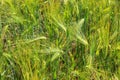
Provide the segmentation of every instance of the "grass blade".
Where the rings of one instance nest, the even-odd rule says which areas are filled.
[[[26,41],[24,42],[28,44],[29,43],[31,43],[39,40],[46,39],[48,39],[46,37],[42,36],[43,37],[38,37],[34,39]]]
[[[5,35],[6,31],[7,33],[8,25],[7,25],[3,27],[1,35],[1,39],[4,39]]]
[[[59,22],[52,16],[52,19],[63,29],[66,33],[66,29],[64,25]]]

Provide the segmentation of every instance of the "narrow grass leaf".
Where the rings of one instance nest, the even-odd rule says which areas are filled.
[[[24,42],[27,43],[31,43],[42,39],[46,39],[46,37],[42,36],[43,37],[38,37],[34,39],[26,41]]]
[[[40,53],[52,54],[55,53],[63,53],[63,51],[57,48],[52,48],[50,49],[46,49],[40,50]]]
[[[8,25],[7,25],[3,27],[1,35],[1,39],[3,39],[8,28]]]
[[[76,35],[76,36],[80,41],[82,44],[87,45],[88,45],[88,44],[87,40],[80,36],[81,35]]]
[[[84,21],[84,18],[82,19],[78,22],[78,26],[76,27],[80,27],[77,29],[81,29],[83,25]]]
[[[51,59],[51,63],[52,62],[56,59],[60,57],[60,53],[54,53],[54,54]]]
[[[64,25],[59,22],[52,16],[52,19],[63,29],[66,33],[66,29]]]
[[[3,57],[4,56],[7,58],[12,58],[12,56],[11,55],[7,53],[3,53]]]
[[[84,23],[84,18],[80,20],[77,25],[77,32],[76,36],[80,41],[82,44],[87,45],[88,45],[88,43],[86,39],[84,34],[83,33],[81,29]]]
[[[112,35],[111,37],[110,35],[110,40],[112,41],[113,40],[118,36],[118,32],[116,30]]]

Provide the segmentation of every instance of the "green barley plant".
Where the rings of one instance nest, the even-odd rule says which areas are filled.
[[[0,80],[119,80],[120,78],[120,9],[119,11],[120,4],[120,0],[0,0]]]

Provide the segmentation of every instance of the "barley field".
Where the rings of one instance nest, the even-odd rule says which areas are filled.
[[[120,80],[120,0],[0,0],[0,80]]]

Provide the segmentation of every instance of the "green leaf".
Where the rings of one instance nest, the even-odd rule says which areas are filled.
[[[59,22],[56,18],[52,16],[52,19],[63,29],[66,33],[66,29],[64,25]]]
[[[34,39],[26,41],[24,42],[27,43],[31,43],[42,39],[46,39],[46,37],[42,36],[43,37],[38,37]]]
[[[76,36],[81,43],[85,45],[89,45],[88,44],[87,40],[83,37],[79,36],[81,35],[76,35]]]
[[[56,59],[60,57],[60,53],[55,53],[52,57],[51,62],[52,62]]]
[[[77,26],[77,27],[76,31],[77,29],[76,33],[77,31],[76,35],[77,39],[79,39],[82,44],[87,45],[88,45],[88,43],[86,39],[84,33],[83,35],[82,29],[81,29],[84,23],[84,18],[80,20],[76,26]]]
[[[3,39],[5,36],[5,34],[8,28],[8,25],[7,25],[3,27],[1,35],[1,39]]]
[[[82,19],[78,22],[78,27],[77,25],[78,29],[82,30],[81,29],[82,27],[84,22],[84,18]]]
[[[56,48],[56,49],[51,50],[51,52],[54,52],[53,57],[52,55],[51,62],[52,62],[56,59],[60,57],[63,53],[63,51],[59,49]]]

